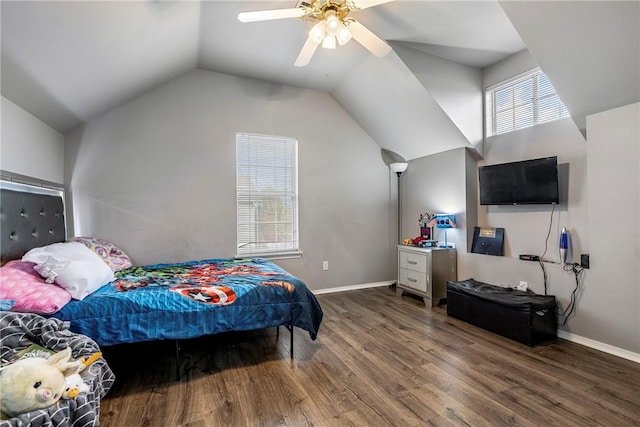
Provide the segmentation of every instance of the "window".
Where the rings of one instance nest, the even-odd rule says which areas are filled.
[[[236,133],[237,236],[237,256],[248,256],[299,255],[298,220],[297,167],[297,139],[293,138],[242,133]]]
[[[538,69],[534,71],[488,88],[486,94],[487,137],[555,120],[569,116],[567,109],[560,100],[551,84],[543,72]]]

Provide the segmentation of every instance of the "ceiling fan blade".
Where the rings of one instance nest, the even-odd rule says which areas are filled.
[[[365,26],[354,20],[347,26],[354,39],[362,45],[372,53],[378,57],[384,56],[391,51],[391,47],[385,42],[368,29]]]
[[[355,0],[354,2],[356,7],[356,11],[358,9],[363,9],[372,7],[387,3],[394,1],[395,0]]]
[[[294,65],[298,67],[302,67],[307,65],[318,47],[319,46],[309,38],[308,38],[298,56]]]
[[[301,7],[296,8],[268,10],[260,11],[242,12],[238,13],[238,20],[242,22],[250,22],[270,20],[289,18],[296,18],[305,16],[308,12],[308,10]]]

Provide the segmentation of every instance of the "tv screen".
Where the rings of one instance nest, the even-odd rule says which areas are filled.
[[[480,205],[544,204],[559,203],[559,197],[557,163],[557,156],[544,158],[485,166],[479,167]]]

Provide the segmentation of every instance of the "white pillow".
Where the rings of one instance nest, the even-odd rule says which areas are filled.
[[[73,242],[65,242],[32,249],[23,256],[22,261],[37,263],[33,268],[50,283],[54,282],[69,292],[74,299],[81,300],[101,287],[114,280],[114,273],[105,262],[94,252],[81,243]]]

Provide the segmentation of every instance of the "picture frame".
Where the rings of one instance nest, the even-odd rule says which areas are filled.
[[[476,227],[474,229],[474,234],[472,244],[472,253],[483,254],[487,255],[500,256],[504,256],[504,228],[484,227]]]

